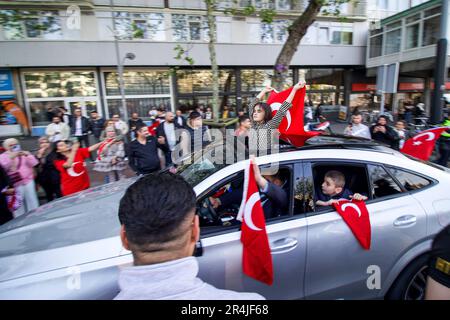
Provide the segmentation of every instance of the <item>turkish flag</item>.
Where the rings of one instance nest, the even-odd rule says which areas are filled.
[[[333,204],[334,207],[349,227],[360,244],[365,250],[369,250],[371,245],[371,227],[369,214],[366,206],[364,201],[358,200],[339,200],[339,202]]]
[[[156,119],[155,119],[153,123],[149,126],[148,127],[149,134],[153,136],[156,136],[156,130],[158,126],[159,126],[162,121],[158,118]]]
[[[404,153],[419,159],[423,160],[428,161],[434,149],[436,142],[442,133],[450,128],[446,127],[440,127],[423,131],[411,138],[406,141],[403,147],[400,151]]]
[[[292,101],[292,106],[288,111],[280,124],[278,129],[280,133],[280,139],[289,142],[295,146],[300,147],[304,145],[306,140],[314,136],[322,134],[321,132],[313,131],[305,131],[304,126],[304,102],[306,91],[306,87],[303,87],[296,93]],[[293,88],[290,88],[281,92],[272,91],[269,96],[267,103],[272,107],[272,116],[274,116],[281,106],[281,105],[289,96]]]
[[[241,241],[243,245],[243,272],[248,276],[272,286],[273,280],[273,271],[272,258],[267,234],[265,224],[265,219],[263,209],[261,204],[259,191],[256,182],[253,168],[253,164],[250,160],[249,168],[248,166],[245,171],[244,189],[243,198],[237,219],[242,221],[241,232]]]

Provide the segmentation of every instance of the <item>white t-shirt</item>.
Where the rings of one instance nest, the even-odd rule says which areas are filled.
[[[173,151],[175,147],[176,143],[176,139],[175,128],[174,123],[168,123],[166,120],[163,124],[164,128],[164,130],[170,150]]]
[[[81,136],[83,135],[82,128],[82,118],[80,117],[76,119],[76,125],[75,136]]]

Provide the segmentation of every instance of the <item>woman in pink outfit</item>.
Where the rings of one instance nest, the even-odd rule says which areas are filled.
[[[30,152],[21,150],[19,142],[13,138],[4,140],[3,146],[6,151],[0,155],[0,164],[7,173],[20,199],[22,199],[22,204],[14,213],[14,217],[17,217],[39,206],[34,179],[34,168],[38,163],[38,161]]]

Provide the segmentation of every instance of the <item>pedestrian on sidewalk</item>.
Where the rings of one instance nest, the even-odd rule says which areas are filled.
[[[39,149],[35,155],[39,162],[38,166],[36,167],[37,175],[36,180],[39,185],[44,189],[46,196],[47,203],[48,202],[52,201],[56,198],[62,197],[60,185],[61,181],[59,172],[56,168],[54,164],[54,160],[56,160],[56,153],[54,153],[49,140],[47,137],[42,137],[38,139],[39,145]]]

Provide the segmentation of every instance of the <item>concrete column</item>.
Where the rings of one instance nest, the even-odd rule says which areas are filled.
[[[426,77],[424,83],[424,97],[423,102],[424,100],[426,115],[428,116],[430,115],[431,107],[431,100],[432,102],[431,95],[431,82],[432,78],[428,77]]]

